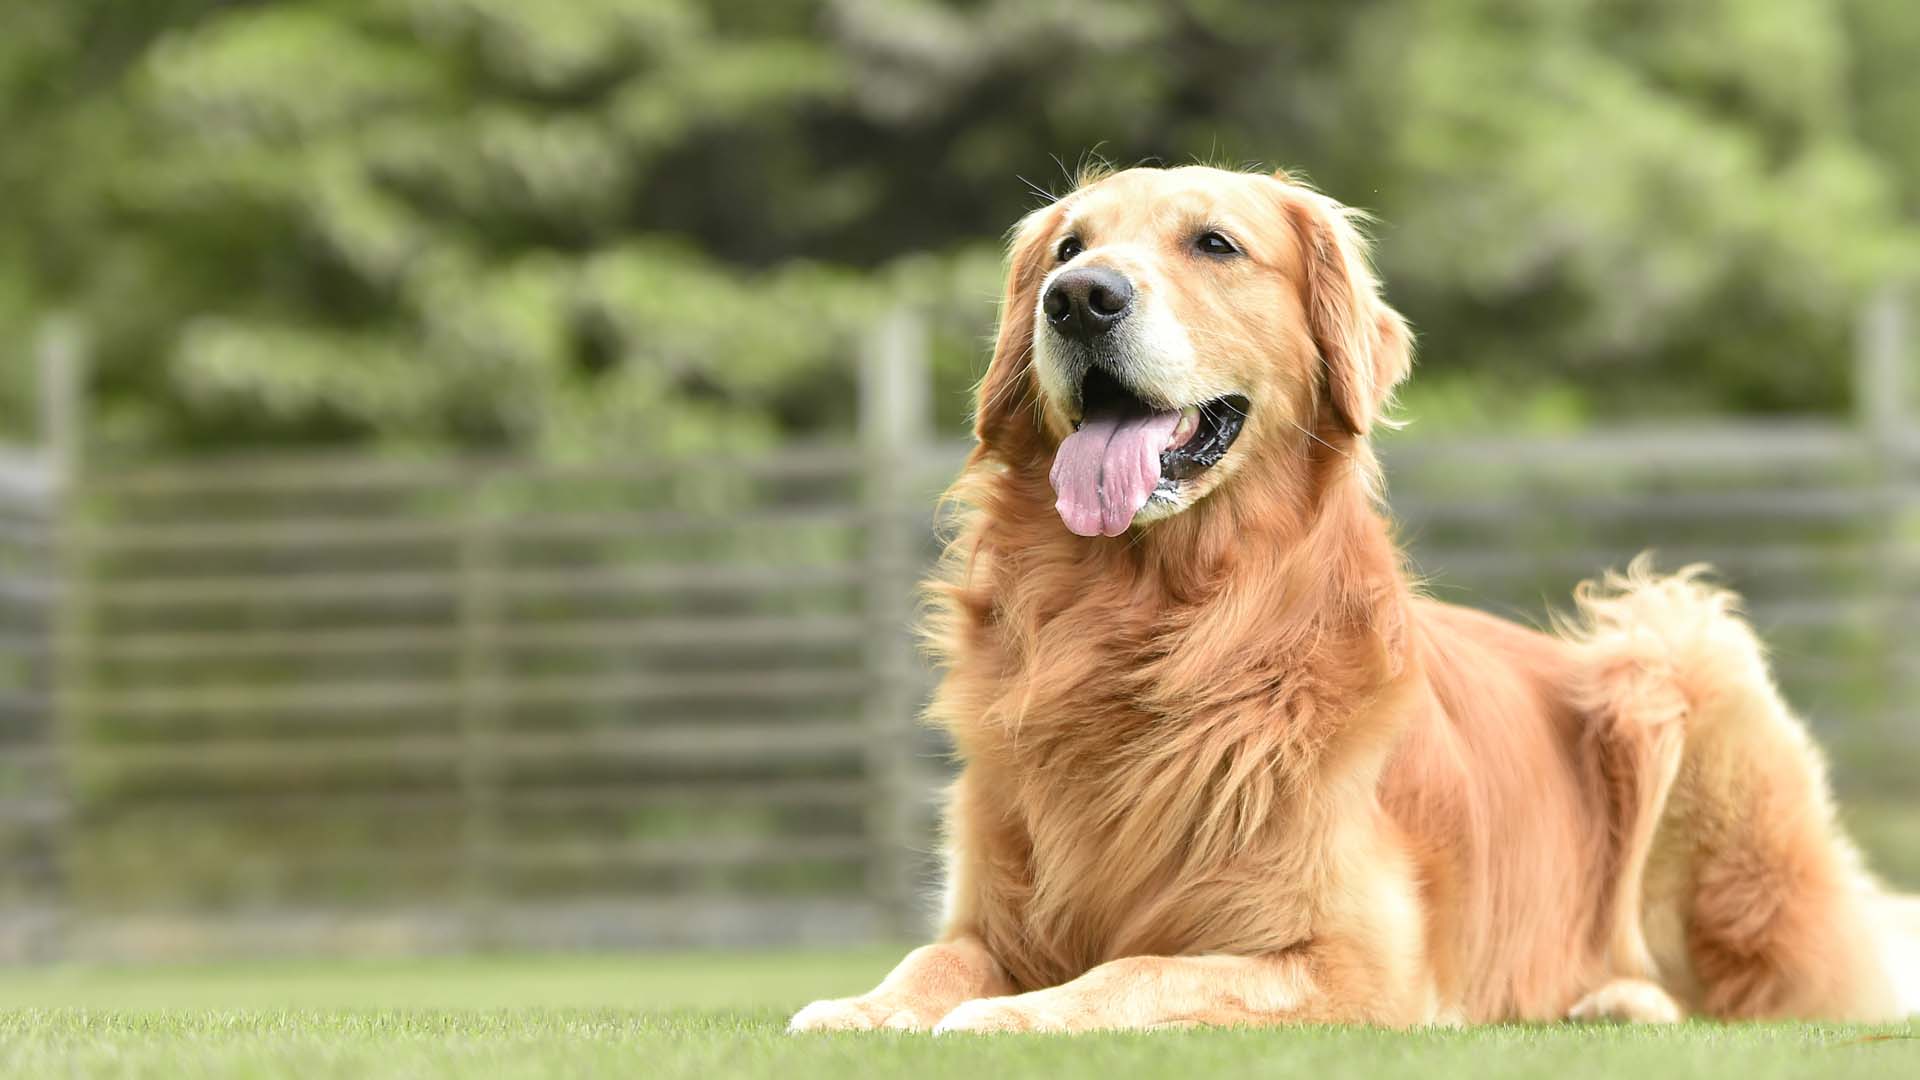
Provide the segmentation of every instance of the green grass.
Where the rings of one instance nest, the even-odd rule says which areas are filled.
[[[1768,1080],[1791,1077],[1920,1077],[1920,1026],[1853,1028],[1829,1025],[1686,1026],[1670,1029],[1588,1028],[1554,1025],[1415,1032],[1315,1028],[1076,1037],[934,1038],[895,1034],[790,1037],[780,1031],[787,1013],[810,998],[863,990],[890,964],[896,949],[849,953],[288,963],[125,970],[85,969],[20,970],[0,973],[0,1074],[23,1076],[434,1076],[811,1077],[993,1078],[1024,1075],[1066,1080],[1082,1077],[1282,1075],[1326,1080],[1397,1075],[1433,1080],[1537,1076],[1645,1079],[1683,1076]]]

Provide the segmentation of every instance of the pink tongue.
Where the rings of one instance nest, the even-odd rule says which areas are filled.
[[[1092,417],[1062,442],[1051,471],[1051,483],[1057,494],[1056,509],[1069,529],[1080,536],[1116,536],[1125,532],[1138,510],[1144,506],[1160,477],[1160,454],[1167,447],[1181,416],[1176,410],[1141,415]]]

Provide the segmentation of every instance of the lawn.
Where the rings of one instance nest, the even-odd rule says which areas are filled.
[[[442,1076],[829,1077],[994,1078],[1029,1074],[1055,1080],[1136,1076],[1298,1075],[1321,1080],[1377,1076],[1615,1078],[1920,1077],[1920,1026],[1849,1028],[1826,1025],[1721,1026],[1698,1024],[1663,1030],[1543,1026],[1401,1033],[1359,1029],[1200,1031],[1084,1037],[933,1038],[895,1034],[789,1037],[780,1030],[788,1012],[811,997],[861,990],[886,968],[895,949],[847,953],[286,963],[127,970],[55,969],[0,972],[0,1073],[23,1076]]]

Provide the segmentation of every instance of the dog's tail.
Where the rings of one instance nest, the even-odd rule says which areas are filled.
[[[1668,799],[1684,759],[1689,733],[1700,727],[1703,706],[1718,714],[1765,714],[1765,707],[1750,700],[1769,685],[1757,641],[1734,612],[1735,598],[1700,581],[1705,569],[1693,566],[1671,576],[1656,574],[1644,555],[1623,572],[1581,585],[1575,592],[1576,609],[1571,616],[1555,615],[1556,631],[1579,649],[1581,671],[1574,697],[1589,718],[1587,756],[1596,764],[1607,797],[1611,831],[1618,845],[1609,957],[1615,977],[1656,979],[1658,965],[1643,934],[1642,878],[1667,815]]]
[[[1885,963],[1901,1009],[1908,1016],[1920,1016],[1920,896],[1886,894],[1881,901]]]
[[[1691,862],[1689,964],[1703,985],[1703,1010],[1718,1017],[1816,1016],[1875,1019],[1920,1008],[1920,902],[1886,897],[1867,873],[1837,819],[1821,755],[1805,726],[1781,697],[1760,644],[1733,594],[1706,581],[1701,566],[1661,576],[1643,555],[1625,571],[1579,589],[1575,617],[1561,620],[1560,631],[1580,649],[1586,680],[1581,692],[1622,844],[1612,963],[1624,972],[1675,958],[1651,956],[1641,931],[1641,871],[1657,848]],[[1669,803],[1677,775],[1684,775],[1685,800]],[[1684,837],[1712,837],[1712,844],[1671,846]]]
[[[1885,900],[1892,924],[1902,932],[1916,941],[1920,943],[1920,896],[1906,895],[1888,895]]]

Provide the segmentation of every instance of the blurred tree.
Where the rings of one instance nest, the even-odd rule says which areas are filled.
[[[643,177],[662,148],[780,104],[790,108],[833,88],[820,46],[765,36],[724,43],[690,6],[656,0],[530,6],[498,0],[219,5],[154,21],[144,46],[92,95],[114,106],[76,110],[70,125],[94,137],[42,181],[80,211],[43,245],[85,250],[87,263],[59,292],[88,311],[103,346],[102,417],[107,437],[136,444],[246,441],[263,436],[530,445],[561,454],[581,446],[686,444],[767,437],[782,426],[832,422],[783,398],[839,370],[844,332],[863,319],[874,289],[856,274],[797,261],[729,275],[688,243],[653,233]],[[65,16],[76,31],[90,22],[82,4]]]
[[[0,158],[0,194],[32,210],[26,228],[0,238],[0,322],[16,341],[36,312],[59,303],[84,310],[102,343],[102,437],[132,447],[287,439],[533,447],[549,455],[739,444],[849,424],[853,335],[889,297],[907,296],[953,317],[939,341],[945,421],[956,424],[996,293],[998,236],[1066,170],[1095,147],[1117,161],[1202,159],[1304,167],[1334,195],[1379,212],[1390,288],[1425,336],[1414,409],[1461,421],[1562,422],[1595,412],[1839,409],[1847,397],[1847,332],[1863,286],[1914,267],[1920,143],[1912,124],[1920,9],[1902,0],[1607,0],[1373,0],[1345,5],[1123,0],[711,0],[315,0],[269,3],[68,1],[20,13],[0,49],[0,115],[25,153]],[[21,379],[0,378],[0,410],[19,407]]]

